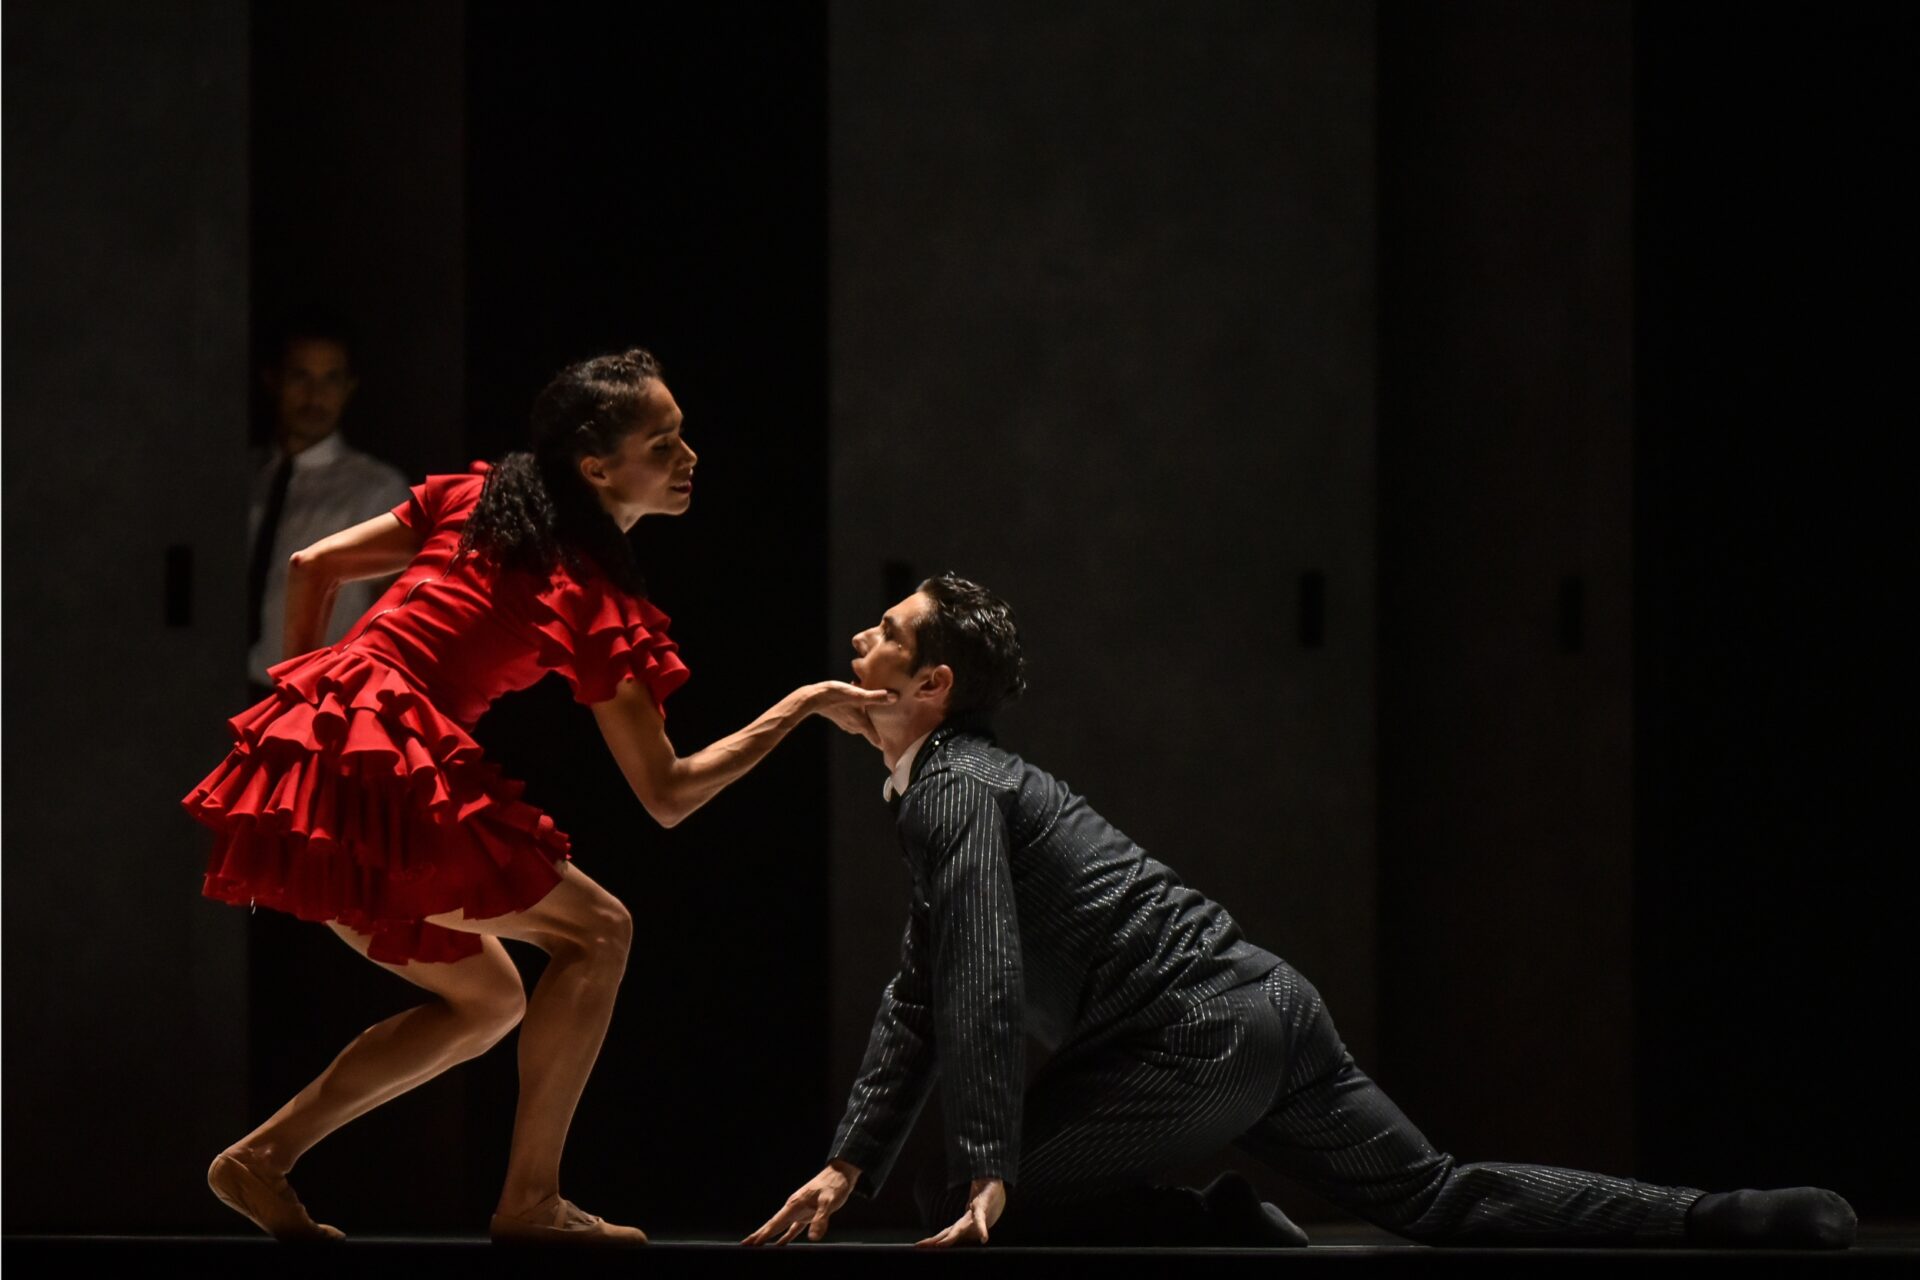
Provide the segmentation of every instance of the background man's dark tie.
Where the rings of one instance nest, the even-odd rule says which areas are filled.
[[[284,453],[273,475],[266,505],[253,543],[248,582],[249,618],[249,645],[257,643],[263,632],[263,609],[265,586],[271,556],[293,469],[292,456]]]

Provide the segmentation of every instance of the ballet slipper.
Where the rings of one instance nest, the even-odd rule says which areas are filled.
[[[250,1220],[275,1239],[284,1242],[326,1242],[344,1240],[344,1233],[335,1227],[314,1221],[283,1177],[277,1187],[230,1153],[221,1153],[210,1165],[207,1176],[209,1187],[220,1201]]]
[[[490,1220],[489,1237],[496,1244],[537,1245],[637,1246],[649,1243],[646,1233],[639,1228],[609,1223],[556,1195],[540,1202],[528,1218],[495,1213]]]

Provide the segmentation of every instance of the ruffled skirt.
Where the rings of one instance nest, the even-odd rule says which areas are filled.
[[[266,906],[311,921],[332,921],[371,936],[370,957],[388,963],[457,961],[481,951],[479,936],[426,923],[425,917],[459,909],[471,920],[526,910],[558,884],[570,842],[547,815],[519,799],[524,788],[489,763],[463,727],[438,712],[403,675],[378,660],[350,649],[318,651],[273,667],[274,693],[230,721],[236,743],[224,761],[182,800],[189,813],[217,833],[203,885],[204,895],[230,904]]]

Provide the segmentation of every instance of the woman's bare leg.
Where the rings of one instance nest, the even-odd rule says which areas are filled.
[[[300,1156],[335,1128],[490,1047],[519,1022],[521,1088],[507,1178],[498,1207],[501,1214],[557,1227],[585,1218],[559,1197],[559,1162],[570,1122],[606,1032],[632,940],[632,918],[619,901],[570,864],[563,864],[561,881],[537,904],[523,912],[470,921],[457,912],[430,918],[434,924],[485,935],[482,954],[456,963],[381,966],[441,997],[375,1025],[346,1047],[324,1073],[259,1127],[222,1154],[268,1184],[273,1195],[298,1208],[284,1177]],[[530,942],[549,953],[549,963],[530,1000],[498,937]],[[370,940],[334,925],[343,938],[364,954]]]
[[[432,917],[434,924],[531,942],[549,953],[550,961],[527,1003],[519,1038],[520,1091],[508,1170],[498,1207],[504,1217],[527,1218],[544,1203],[558,1200],[560,1155],[578,1102],[603,1042],[633,937],[631,916],[622,904],[575,867],[567,863],[561,883],[529,911],[471,922],[456,915]]]
[[[377,1023],[356,1037],[313,1082],[216,1160],[209,1180],[222,1198],[272,1232],[309,1236],[333,1234],[309,1222],[285,1179],[301,1155],[341,1125],[492,1046],[518,1023],[526,1004],[519,974],[497,939],[484,939],[482,954],[449,964],[412,963],[402,966],[373,962],[439,997]],[[335,924],[334,931],[364,956],[371,939]],[[238,1162],[238,1172],[224,1162]]]

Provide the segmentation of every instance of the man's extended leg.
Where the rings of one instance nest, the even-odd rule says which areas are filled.
[[[1461,1164],[1435,1149],[1380,1088],[1355,1066],[1312,984],[1284,963],[1269,975],[1264,989],[1289,1030],[1285,1084],[1271,1111],[1237,1140],[1237,1145],[1358,1216],[1408,1238],[1431,1244],[1562,1244],[1683,1243],[1689,1208],[1702,1192],[1547,1166],[1497,1163]]]

